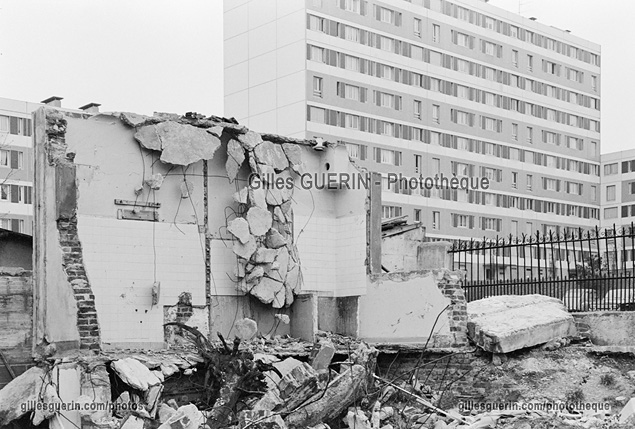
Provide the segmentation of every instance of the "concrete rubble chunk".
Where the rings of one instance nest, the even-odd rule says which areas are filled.
[[[224,128],[221,126],[214,126],[207,129],[205,130],[209,133],[215,136],[220,138],[222,135]]]
[[[146,392],[144,399],[146,405],[146,409],[152,418],[154,418],[158,409],[159,401],[160,396],[163,391],[164,387],[161,383],[150,387]]]
[[[175,364],[171,363],[161,363],[160,368],[161,371],[164,377],[165,378],[169,377],[174,374],[179,372],[180,371],[178,367]]]
[[[267,277],[263,277],[257,285],[253,287],[250,291],[251,294],[256,297],[262,302],[266,304],[271,304],[276,297],[276,295],[279,291],[283,289],[283,284]]]
[[[280,282],[281,287],[276,293],[273,300],[272,305],[273,308],[281,308],[285,306],[286,302],[286,289],[283,284],[283,283]]]
[[[39,426],[44,420],[48,420],[55,414],[54,407],[59,406],[62,402],[57,393],[55,386],[52,384],[47,384],[44,390],[43,395],[42,402],[48,404],[50,408],[44,410],[38,409],[33,413],[32,422],[34,426]]]
[[[263,247],[259,247],[253,256],[253,261],[257,263],[273,263],[279,251],[275,249],[270,249]]]
[[[290,201],[293,196],[294,188],[294,184],[293,179],[288,171],[283,171],[283,172],[270,176],[270,180],[274,183],[266,189],[266,200],[269,205],[279,206],[289,201],[289,208],[290,206]],[[283,208],[283,213],[287,212]]]
[[[189,404],[181,407],[163,423],[159,427],[159,429],[197,429],[206,423],[206,419],[203,413],[197,409],[197,407],[193,404]]]
[[[300,270],[299,265],[295,265],[294,267],[289,270],[285,279],[285,283],[292,291],[296,292],[301,289],[300,274]]]
[[[0,389],[0,427],[7,425],[11,422],[18,419],[28,412],[32,411],[36,403],[40,401],[39,395],[42,390],[44,379],[47,371],[39,367],[33,367],[9,382],[4,388]]]
[[[239,217],[234,219],[228,223],[227,230],[239,240],[242,244],[246,244],[252,237],[250,233],[249,223],[243,217]]]
[[[255,282],[253,281],[258,281],[263,277],[265,273],[265,269],[261,266],[256,266],[246,275],[244,280],[248,283]]]
[[[244,150],[242,146],[237,140],[231,139],[227,144],[227,155],[226,168],[230,182],[233,182],[237,175],[237,174],[245,159],[245,155]]]
[[[287,245],[286,240],[277,230],[272,228],[267,234],[265,242],[266,247],[273,249],[278,249]],[[275,210],[274,215],[275,217]]]
[[[161,162],[186,166],[201,160],[210,160],[220,145],[220,139],[202,129],[186,124],[182,124],[172,121],[167,121],[158,124],[141,126],[136,132],[134,137],[142,146],[148,149],[161,151]]]
[[[242,340],[247,341],[253,338],[257,334],[258,330],[257,323],[253,320],[248,318],[244,318],[239,320],[234,324],[234,328],[236,332],[236,336]]]
[[[160,384],[160,381],[147,367],[137,360],[132,358],[124,358],[112,362],[111,367],[125,383],[134,388],[145,392],[151,386]]]
[[[159,408],[158,411],[158,418],[160,423],[165,423],[172,415],[176,413],[176,410],[164,403],[162,403]]]
[[[303,362],[293,357],[290,357],[278,362],[273,363],[273,365],[280,373],[283,377],[290,373],[295,367],[302,365]],[[269,388],[277,387],[281,379],[279,375],[272,371],[267,373],[266,381]]]
[[[246,218],[249,224],[250,229],[253,235],[258,236],[262,236],[266,234],[272,226],[272,214],[267,210],[260,207],[252,207],[248,210]]]
[[[162,121],[162,119],[148,116],[129,112],[122,112],[119,116],[120,120],[130,127],[138,127],[143,125],[154,124]]]
[[[287,426],[281,416],[277,413],[273,414],[270,410],[245,410],[240,412],[238,418],[239,422],[238,427],[240,429],[287,429]]]
[[[244,149],[250,152],[256,147],[263,142],[262,138],[261,138],[260,134],[252,131],[248,131],[247,133],[241,134],[238,136],[238,140],[242,145]]]
[[[268,166],[279,172],[285,170],[289,165],[287,158],[281,146],[282,145],[275,144],[269,141],[264,141],[254,148],[254,155],[258,164],[260,164]]]
[[[120,429],[143,429],[144,427],[144,419],[141,418],[133,415],[130,415],[124,422],[121,426]]]
[[[246,186],[233,194],[233,197],[234,201],[240,204],[247,204],[248,200],[249,190]]]
[[[295,299],[294,296],[294,292],[292,288],[285,283],[285,303],[288,307],[289,306],[293,303]]]
[[[299,145],[287,143],[282,144],[282,148],[288,160],[289,164],[294,165],[298,165],[302,163],[302,150]]]
[[[468,335],[477,345],[487,351],[494,353],[505,353],[524,348],[546,343],[556,338],[572,336],[576,335],[576,327],[573,317],[565,308],[562,302],[555,298],[534,294],[536,295],[511,295],[491,297],[468,303],[467,307],[468,319]]]
[[[317,371],[324,370],[328,369],[332,359],[335,353],[335,346],[330,340],[324,340],[319,343],[319,349],[316,354],[311,363],[312,368]]]
[[[629,422],[629,419],[632,420],[632,418],[635,414],[635,398],[631,398],[626,404],[620,412],[619,416],[619,423],[622,424]]]
[[[265,190],[261,188],[249,188],[248,193],[251,206],[259,207],[263,209],[267,209],[266,197]]]
[[[246,259],[250,259],[258,247],[257,243],[254,237],[252,235],[249,240],[244,244],[239,241],[233,243],[233,252],[240,257]]]
[[[279,206],[274,207],[273,216],[274,221],[281,223],[285,223],[286,222],[286,218],[284,214]]]

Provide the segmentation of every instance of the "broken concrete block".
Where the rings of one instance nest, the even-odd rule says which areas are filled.
[[[259,164],[268,166],[272,168],[276,171],[284,171],[289,165],[287,158],[281,146],[268,141],[264,141],[255,147],[253,152],[257,162]]]
[[[283,171],[283,172],[269,176],[269,178],[274,184],[266,189],[266,203],[273,206],[278,206],[288,202],[290,208],[290,201],[293,195],[295,185],[294,184],[293,179],[288,171]],[[283,208],[283,214],[285,211]]]
[[[253,255],[253,261],[260,264],[267,263],[273,263],[279,251],[275,249],[270,249],[263,247],[259,247]]]
[[[233,194],[233,198],[237,203],[242,204],[247,204],[248,200],[248,196],[249,190],[246,186]]]
[[[277,207],[274,207],[273,216],[274,221],[281,223],[285,223],[287,222],[286,217],[279,206],[275,206]]]
[[[272,217],[271,213],[267,210],[259,207],[251,207],[247,213],[246,218],[249,224],[250,229],[253,235],[258,236],[263,236],[268,232],[272,225]]]
[[[294,292],[289,286],[285,284],[285,303],[288,307],[289,306],[294,302]]]
[[[477,345],[487,351],[495,353],[506,353],[523,348],[545,343],[555,338],[572,336],[576,334],[574,318],[567,312],[561,300],[541,295],[508,295],[487,298],[467,303],[468,321],[468,335]]]
[[[158,418],[160,423],[165,423],[170,417],[176,413],[176,410],[164,403],[162,403],[159,408],[158,411]]]
[[[286,247],[278,248],[278,252],[275,261],[278,265],[277,269],[280,273],[281,281],[285,280],[287,274],[289,261],[290,260],[289,253]]]
[[[267,277],[263,277],[257,285],[253,287],[250,291],[251,295],[256,296],[262,303],[269,304],[273,302],[279,292],[279,291],[283,289],[283,284]]]
[[[289,164],[293,165],[297,165],[302,163],[302,150],[299,145],[287,143],[282,144],[282,148],[288,160]]]
[[[154,418],[158,409],[159,402],[159,398],[163,390],[164,386],[160,383],[159,385],[151,386],[145,394],[144,401],[146,405],[146,409],[152,418]]]
[[[285,285],[289,287],[292,291],[296,292],[301,289],[301,275],[299,265],[295,264],[287,273],[285,280]]]
[[[287,245],[286,240],[276,229],[273,228],[268,231],[265,242],[266,247],[273,249],[277,249]],[[275,216],[275,209],[274,211],[274,218]],[[279,208],[276,209],[280,210]]]
[[[134,388],[145,392],[151,386],[160,384],[160,381],[147,367],[137,360],[132,358],[125,358],[111,362],[111,367],[125,383]]]
[[[206,131],[211,134],[215,135],[215,136],[220,138],[224,129],[222,126],[215,126],[208,128]]]
[[[257,243],[254,237],[250,235],[250,239],[244,244],[239,241],[233,243],[233,247],[232,248],[234,253],[240,257],[244,259],[250,259],[258,247]]]
[[[239,217],[229,222],[227,226],[227,230],[237,238],[242,244],[246,244],[252,237],[250,233],[249,223],[243,217]]]
[[[284,314],[275,314],[274,317],[279,320],[283,323],[287,325],[290,324],[290,318],[288,315]]]
[[[206,423],[206,419],[202,412],[198,410],[194,404],[189,404],[179,408],[173,415],[168,418],[168,420],[160,425],[158,429],[197,429]]]
[[[165,379],[164,375],[161,370],[153,370],[152,372],[160,381],[162,384],[165,380]]]
[[[252,206],[259,207],[266,210],[267,208],[266,197],[266,193],[264,189],[260,188],[255,189],[253,188],[249,188],[249,201]]]
[[[231,139],[227,145],[227,155],[226,168],[230,182],[233,182],[237,174],[245,159],[244,150],[242,146],[237,140]]]
[[[52,384],[47,384],[43,393],[43,397],[40,401],[47,405],[43,409],[37,408],[33,415],[32,420],[34,426],[40,425],[43,421],[51,418],[55,413],[55,407],[60,406],[61,402],[62,402],[57,393],[55,386]]]
[[[635,398],[631,398],[623,408],[620,413],[619,422],[621,424],[627,423],[631,417],[635,415]]]
[[[167,163],[186,166],[201,160],[210,160],[220,145],[219,138],[207,132],[203,129],[186,124],[182,124],[172,121],[167,121],[158,124],[141,126],[135,134],[135,138],[144,148],[155,150],[161,150],[161,161]]]
[[[248,318],[244,318],[239,320],[234,324],[234,328],[236,332],[236,336],[243,341],[247,341],[253,338],[257,333],[258,329],[257,324],[254,320]]]
[[[179,372],[180,370],[175,364],[171,363],[161,363],[160,368],[164,378],[166,378],[174,374]]]
[[[144,125],[152,124],[157,123],[162,121],[161,119],[153,117],[138,114],[129,112],[122,112],[119,116],[120,120],[129,126],[135,128]]]
[[[260,280],[263,276],[265,272],[264,268],[261,266],[255,266],[245,277],[245,281],[248,283],[252,283]]]
[[[284,283],[279,283],[283,286],[275,293],[274,299],[272,303],[272,307],[275,308],[281,308],[285,306],[286,302],[286,289],[283,284]]]
[[[241,134],[238,136],[238,140],[242,145],[245,150],[250,152],[254,150],[254,148],[263,142],[262,138],[261,138],[260,134],[252,131],[248,131],[247,133]]]
[[[123,423],[120,427],[120,429],[143,429],[144,427],[144,419],[138,417],[133,415],[129,415],[129,416]]]
[[[312,368],[317,371],[324,370],[328,369],[335,353],[335,346],[330,340],[324,340],[319,343],[319,349],[317,353],[313,359],[311,363]]]
[[[3,427],[13,421],[18,419],[28,412],[33,411],[35,404],[39,402],[44,380],[46,375],[46,371],[39,367],[33,367],[9,382],[4,388],[0,389],[0,427]]]

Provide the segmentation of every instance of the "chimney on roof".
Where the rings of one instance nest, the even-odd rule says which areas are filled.
[[[61,100],[64,98],[56,96],[53,96],[41,101],[42,104],[45,104],[49,106],[56,107],[61,107]]]
[[[97,103],[90,103],[80,107],[78,108],[88,113],[94,114],[99,113],[99,106],[101,106],[101,104]]]
[[[536,21],[538,19],[535,17],[530,17],[529,19],[533,21]]]

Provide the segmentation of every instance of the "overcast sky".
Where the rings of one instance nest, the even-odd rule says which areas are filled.
[[[0,0],[0,97],[38,102],[52,95],[64,97],[63,106],[74,108],[92,102],[100,102],[104,111],[124,110],[150,114],[154,111],[184,113],[188,111],[219,115],[223,113],[222,0]],[[626,127],[634,121],[632,104],[626,102],[635,100],[635,80],[632,76],[635,65],[633,50],[635,43],[631,21],[635,15],[635,0],[614,0],[603,2],[588,0],[520,0],[490,0],[492,4],[531,17],[602,45],[602,153],[635,148],[635,143]]]

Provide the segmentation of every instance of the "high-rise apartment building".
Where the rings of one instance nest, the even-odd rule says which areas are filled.
[[[28,102],[5,98],[0,98],[0,228],[31,235],[33,231],[33,191],[34,169],[31,113],[46,104],[60,109],[62,97],[53,96],[39,103]],[[63,109],[77,112],[94,113],[98,111],[99,103],[90,103],[78,109]]]
[[[452,239],[553,231],[571,227],[591,228],[600,221],[600,47],[567,32],[475,0],[317,0],[265,2],[254,0],[225,0],[224,22],[225,76],[225,114],[253,129],[303,138],[317,137],[347,143],[350,155],[361,167],[384,174],[383,208],[385,217],[404,215],[424,223],[428,237]],[[401,188],[387,180],[390,172],[410,177],[488,177],[489,189],[451,190]]]
[[[601,219],[601,226],[608,229],[614,225],[619,228],[626,225],[630,226],[631,222],[635,222],[635,149],[610,153],[602,155],[601,164],[602,175],[600,196],[602,208]]]

